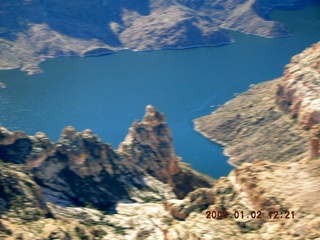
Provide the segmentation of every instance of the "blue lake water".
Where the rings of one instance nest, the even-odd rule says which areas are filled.
[[[226,176],[232,168],[228,163],[219,146],[209,141],[193,130],[192,119],[208,114],[212,111],[209,105],[220,105],[231,99],[235,93],[246,91],[251,84],[273,79],[282,75],[284,65],[288,63],[291,57],[320,40],[320,7],[311,7],[297,11],[273,11],[270,18],[280,20],[293,30],[294,37],[278,39],[269,39],[231,32],[237,43],[218,47],[206,47],[183,50],[166,50],[147,52],[139,52],[123,51],[109,56],[82,58],[70,57],[50,59],[41,64],[44,74],[29,76],[18,70],[0,71],[0,81],[5,83],[9,87],[0,91],[0,124],[11,130],[22,130],[32,135],[38,131],[44,131],[52,140],[57,141],[62,129],[69,125],[75,126],[79,132],[89,127],[105,141],[112,143],[115,149],[124,138],[132,122],[136,119],[142,119],[146,104],[152,104],[167,115],[168,123],[172,130],[177,154],[196,169],[214,177]]]

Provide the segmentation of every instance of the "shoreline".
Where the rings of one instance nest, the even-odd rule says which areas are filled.
[[[196,48],[203,47],[215,47],[235,43],[235,40],[231,37],[230,41],[225,41],[213,44],[193,45],[189,46],[167,47],[145,49],[125,48],[127,47],[112,48],[98,47],[89,51],[83,54],[79,53],[71,54],[40,56],[34,56],[34,58],[30,59],[31,61],[24,63],[26,65],[20,64],[22,63],[4,66],[0,66],[0,70],[11,70],[19,68],[20,71],[27,72],[26,75],[31,75],[38,74],[43,72],[39,64],[49,58],[68,57],[98,57],[108,55],[119,52],[119,51],[128,50],[135,52],[145,52],[161,50],[180,50]],[[310,0],[297,2],[293,0],[289,3],[285,4],[272,4],[265,9],[258,8],[254,11],[259,14],[260,13],[262,18],[263,18],[267,21],[272,21],[269,16],[273,10],[292,11],[298,11],[308,7],[320,6],[320,3],[314,0]],[[245,30],[238,30],[233,28],[225,27],[224,28],[223,23],[220,27],[221,29],[260,37],[270,39],[284,38],[293,36],[289,28],[287,33],[283,33],[282,35],[274,36],[268,36],[259,34],[251,33]]]
[[[119,52],[123,51],[140,52],[148,52],[166,50],[184,50],[197,48],[212,47],[218,47],[226,45],[230,45],[236,42],[234,39],[230,39],[232,40],[228,42],[223,42],[215,44],[203,45],[196,45],[181,47],[169,47],[150,49],[141,49],[121,48],[117,50],[112,50],[108,52],[104,52],[95,54],[86,54],[82,55],[74,54],[66,55],[46,56],[42,56],[40,60],[37,65],[33,65],[29,68],[25,66],[20,66],[22,65],[11,67],[1,67],[0,65],[0,71],[7,70],[21,69],[19,70],[23,72],[26,72],[27,75],[31,75],[40,74],[44,71],[40,68],[39,64],[47,60],[47,59],[51,59],[63,57],[76,57],[80,58],[95,57],[100,57],[118,53]]]
[[[207,134],[199,129],[199,127],[195,121],[194,119],[193,122],[194,126],[193,130],[197,132],[207,139],[214,143],[219,145],[221,147],[222,153],[224,156],[228,157],[227,164],[231,165],[232,167],[237,168],[240,166],[232,162],[232,158],[233,158],[228,152],[227,147],[228,149],[228,145],[224,142],[218,140],[214,138],[209,137],[208,134]]]

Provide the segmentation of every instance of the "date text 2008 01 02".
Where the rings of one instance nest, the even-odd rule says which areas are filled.
[[[256,219],[263,219],[267,218],[272,219],[294,219],[295,215],[294,211],[290,211],[286,210],[284,211],[267,211],[269,212],[261,211],[252,211],[248,212],[240,211],[229,212],[225,210],[219,211],[212,211],[208,210],[207,212],[206,210],[206,218],[209,219],[232,219],[230,218],[237,219],[243,219],[247,218]]]

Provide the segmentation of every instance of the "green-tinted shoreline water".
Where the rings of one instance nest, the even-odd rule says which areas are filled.
[[[206,47],[182,50],[164,50],[148,52],[138,52],[124,51],[107,56],[94,58],[63,58],[49,59],[40,65],[44,70],[43,74],[28,76],[18,70],[0,71],[0,80],[9,86],[0,91],[0,124],[11,130],[22,130],[32,135],[38,131],[46,132],[55,142],[64,126],[73,125],[80,131],[89,127],[105,141],[111,142],[115,148],[124,138],[132,122],[136,119],[142,119],[146,104],[153,104],[166,113],[174,138],[177,154],[182,156],[183,160],[192,164],[196,169],[215,177],[225,176],[232,169],[219,146],[209,141],[193,130],[192,119],[208,114],[214,109],[209,106],[222,104],[231,99],[234,94],[247,90],[250,84],[281,77],[285,63],[289,62],[291,57],[312,44],[320,40],[320,27],[319,6],[296,11],[274,11],[270,18],[283,21],[293,30],[294,37],[278,39],[269,39],[238,33],[232,33],[237,43],[218,47]]]

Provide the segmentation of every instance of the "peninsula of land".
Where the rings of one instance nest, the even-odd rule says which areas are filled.
[[[319,98],[320,76],[319,68],[320,64],[320,41],[292,58],[290,63],[285,68],[284,73],[281,78],[252,86],[248,91],[239,95],[235,98],[223,105],[211,114],[194,120],[196,130],[211,140],[217,142],[225,147],[224,153],[230,157],[229,162],[233,165],[238,166],[245,162],[252,162],[257,159],[267,159],[275,162],[282,161],[294,161],[306,157],[308,146],[308,130],[314,125],[320,122]]]

